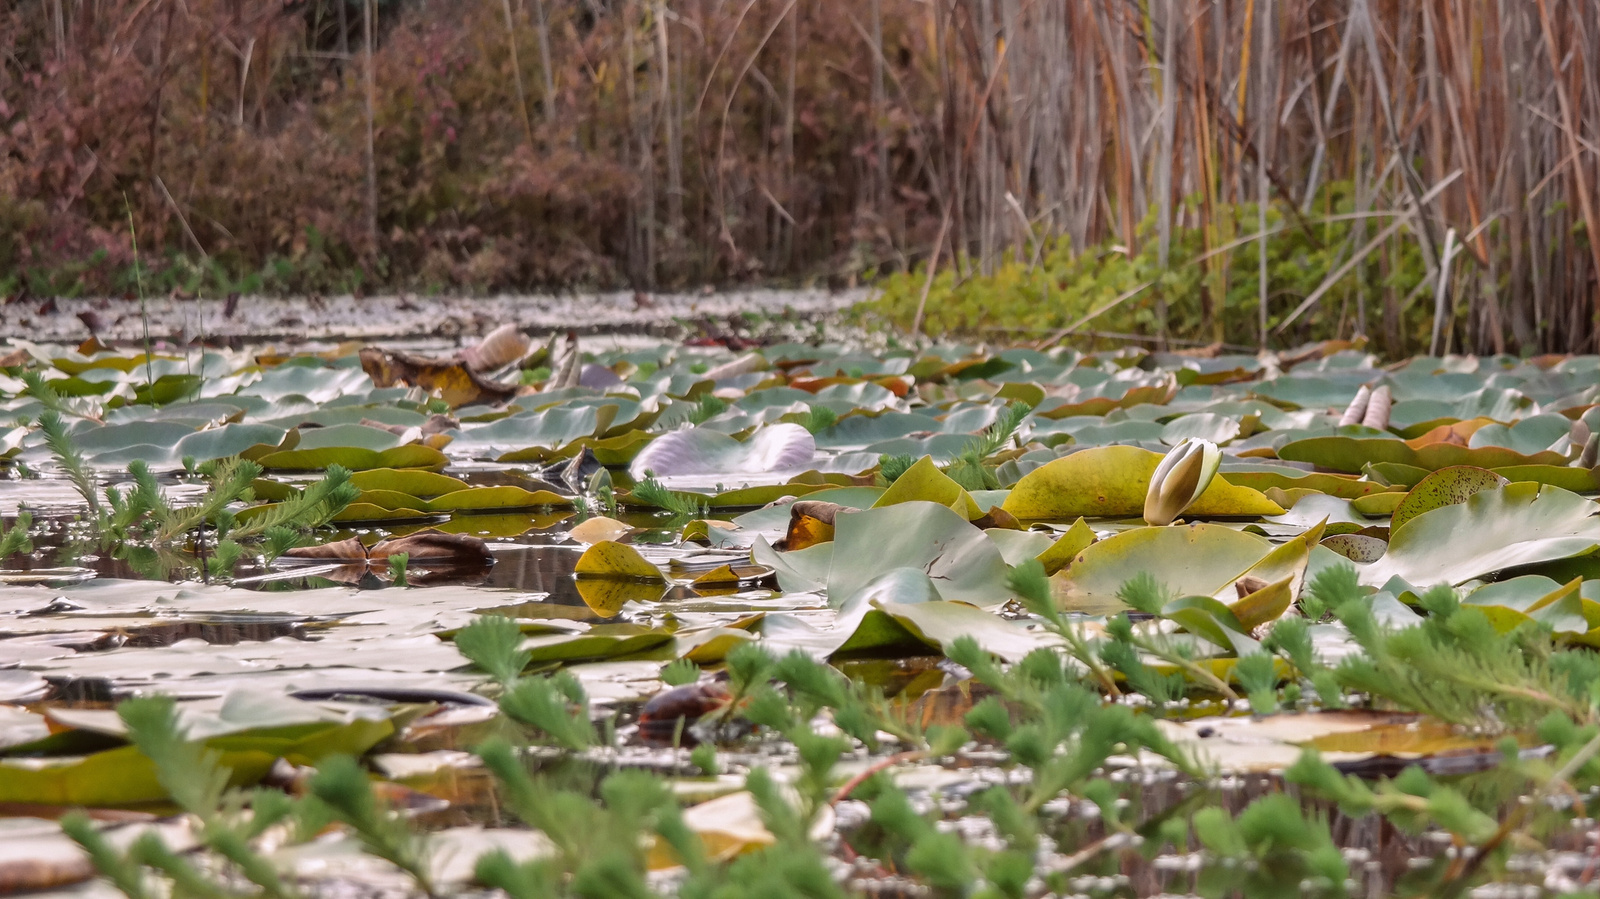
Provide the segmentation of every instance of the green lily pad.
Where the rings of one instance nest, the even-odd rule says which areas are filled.
[[[332,517],[330,521],[343,524],[364,523],[420,522],[438,517],[426,511],[402,507],[389,507],[357,500],[347,505],[338,513]],[[259,509],[264,512],[267,507],[253,507],[240,512],[239,521],[248,521],[244,514]]]
[[[886,559],[898,565],[919,568],[933,578],[942,597],[992,609],[1013,597],[1004,583],[1008,568],[998,548],[985,534],[952,510],[937,503],[912,501],[858,512],[841,513],[835,521],[834,551],[827,582],[829,602],[838,607],[884,570]]]
[[[1426,511],[1392,531],[1386,556],[1361,571],[1361,582],[1378,586],[1397,576],[1420,587],[1441,583],[1457,584],[1492,572],[1585,554],[1600,546],[1600,505],[1568,491],[1525,482],[1480,490],[1463,502]]]
[[[589,547],[579,558],[574,571],[579,577],[618,578],[657,582],[664,581],[664,577],[659,569],[647,560],[633,547],[612,541],[602,541]]]
[[[952,479],[937,468],[931,456],[924,455],[889,486],[874,504],[874,509],[912,501],[931,502],[956,509],[969,521],[982,517],[983,512],[970,494]]]
[[[1428,444],[1416,449],[1399,439],[1365,438],[1341,436],[1327,436],[1298,440],[1279,448],[1278,455],[1281,459],[1313,463],[1321,468],[1350,473],[1361,472],[1367,464],[1394,463],[1419,467],[1432,471],[1454,466],[1472,466],[1490,469],[1514,465],[1565,464],[1566,458],[1560,454],[1548,451],[1526,454],[1502,447],[1488,446],[1473,448],[1443,443]]]
[[[485,425],[460,429],[452,433],[456,446],[486,452],[514,452],[535,447],[550,448],[562,447],[582,438],[594,437],[609,427],[619,408],[615,403],[595,406],[556,406],[542,411],[516,414]]]
[[[194,715],[184,716],[191,736],[203,740],[207,747],[218,752],[220,765],[229,771],[230,786],[248,786],[259,781],[280,757],[301,765],[312,764],[332,753],[361,754],[395,731],[390,716],[379,708],[307,703],[279,696],[265,697],[240,690],[226,697],[214,715],[197,721]],[[168,796],[158,781],[154,765],[135,746],[125,745],[84,756],[68,757],[16,757],[0,759],[0,802],[59,806],[114,807],[161,801]],[[113,740],[122,732],[113,712],[87,716],[64,709],[57,725],[90,724]]]
[[[1405,494],[1401,502],[1392,511],[1391,529],[1397,529],[1420,514],[1448,505],[1464,502],[1478,491],[1503,485],[1507,481],[1497,473],[1468,466],[1454,466],[1430,474]]]
[[[721,492],[708,498],[707,504],[710,508],[719,509],[760,508],[787,496],[801,497],[827,488],[826,484],[800,484],[788,483],[777,485],[764,485]]]
[[[514,509],[529,509],[571,506],[573,500],[547,490],[531,491],[512,485],[473,487],[439,496],[426,503],[426,509],[435,512],[497,512]]]
[[[1275,549],[1270,540],[1221,525],[1199,523],[1185,526],[1145,527],[1128,530],[1087,547],[1073,562],[1053,578],[1056,599],[1063,608],[1098,613],[1126,609],[1116,594],[1135,573],[1148,572],[1172,594],[1212,596],[1230,585]]]
[[[1226,465],[1222,473],[1231,484],[1263,492],[1274,487],[1288,491],[1301,488],[1345,499],[1354,499],[1371,494],[1385,492],[1390,489],[1386,485],[1352,476],[1315,472],[1300,472],[1292,470],[1228,470]]]
[[[352,471],[362,471],[374,469],[424,469],[434,471],[442,470],[448,463],[448,458],[439,450],[417,444],[411,444],[378,451],[357,447],[326,447],[315,449],[298,449],[269,453],[256,461],[265,469],[300,471],[325,469],[333,465],[340,465]]]
[[[1533,482],[1556,487],[1579,493],[1591,493],[1600,492],[1600,468],[1590,469],[1556,465],[1514,465],[1494,469],[1494,472],[1510,482]]]
[[[526,637],[520,648],[530,654],[530,667],[536,667],[564,663],[632,658],[668,658],[672,657],[673,635],[666,630],[645,628],[629,624],[600,624],[577,633],[550,633]]]
[[[1381,518],[1385,516],[1392,515],[1403,502],[1407,495],[1396,491],[1375,493],[1349,500],[1352,509],[1364,516]]]
[[[460,479],[429,471],[417,469],[371,469],[351,474],[351,483],[362,490],[377,490],[397,492],[420,498],[435,497],[467,489],[469,485]]]

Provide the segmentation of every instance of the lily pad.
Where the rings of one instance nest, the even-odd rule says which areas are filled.
[[[547,490],[531,491],[512,485],[500,485],[468,488],[436,497],[427,503],[427,510],[437,512],[496,512],[512,509],[526,509],[571,506],[573,500]]]
[[[1420,587],[1441,583],[1457,584],[1496,571],[1589,553],[1600,546],[1600,506],[1576,493],[1530,483],[1519,483],[1481,490],[1463,502],[1426,511],[1392,531],[1386,556],[1361,571],[1361,582],[1378,586],[1397,576]]]
[[[353,471],[377,469],[424,469],[432,471],[442,470],[448,463],[448,458],[439,450],[426,446],[411,444],[379,451],[358,447],[326,447],[306,450],[298,449],[270,453],[257,460],[265,469],[300,471],[325,469],[333,465],[339,465]]]
[[[1495,472],[1468,466],[1454,466],[1433,473],[1414,486],[1392,510],[1391,529],[1397,529],[1422,513],[1448,505],[1464,502],[1478,491],[1503,485],[1508,481]]]
[[[637,477],[643,477],[648,470],[663,478],[687,475],[727,475],[799,470],[810,466],[815,455],[815,443],[810,433],[798,425],[781,423],[762,427],[744,442],[707,428],[692,428],[663,435],[650,444],[633,459],[629,470]]]
[[[1343,436],[1327,436],[1294,441],[1278,449],[1278,456],[1285,460],[1311,462],[1321,468],[1350,473],[1360,473],[1368,463],[1394,463],[1419,467],[1432,471],[1453,466],[1471,466],[1490,469],[1515,465],[1564,464],[1567,457],[1548,451],[1526,454],[1502,447],[1488,446],[1473,448],[1443,443],[1428,444],[1415,449],[1400,439],[1362,438]]]
[[[957,509],[969,522],[984,515],[971,495],[952,479],[937,468],[931,456],[924,455],[896,479],[874,503],[874,509],[911,501],[926,501]]]
[[[1274,550],[1272,543],[1261,537],[1221,525],[1199,523],[1185,526],[1143,527],[1117,534],[1085,549],[1071,564],[1053,578],[1057,601],[1063,608],[1096,613],[1121,610],[1127,607],[1117,596],[1124,583],[1137,573],[1147,572],[1173,594],[1211,596],[1233,584],[1240,576]]]
[[[854,595],[884,569],[885,560],[893,560],[896,565],[919,568],[936,582],[941,597],[990,609],[1013,598],[1004,581],[1008,568],[998,548],[984,533],[949,508],[937,503],[912,501],[863,511],[840,513],[835,520],[834,551],[827,582],[827,597],[836,607]]]
[[[658,582],[665,580],[659,569],[647,560],[633,547],[611,541],[601,541],[589,547],[579,558],[574,571],[580,577],[616,578]]]
[[[1163,456],[1137,447],[1113,446],[1082,450],[1047,464],[1025,475],[1014,487],[1002,508],[1021,520],[1069,520],[1081,517],[1131,517],[1143,514],[1148,484]],[[1234,486],[1220,474],[1184,514],[1191,518],[1245,517],[1282,514],[1284,510],[1255,490]]]

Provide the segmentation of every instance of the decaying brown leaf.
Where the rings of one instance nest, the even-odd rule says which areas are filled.
[[[483,539],[474,535],[446,533],[430,528],[403,537],[383,540],[368,551],[368,557],[375,562],[387,560],[390,556],[402,553],[408,554],[410,564],[445,564],[455,566],[477,565],[483,567],[493,565],[494,558]]]
[[[841,512],[858,511],[851,508],[828,502],[799,500],[790,504],[791,515],[787,533],[781,545],[784,550],[791,551],[802,549],[818,544],[833,541],[836,516]]]
[[[689,726],[708,714],[724,709],[732,698],[727,686],[720,681],[702,680],[695,683],[669,689],[655,695],[641,709],[638,722],[640,736],[649,743],[668,744],[677,741],[678,745],[693,746],[699,741],[689,730]]]
[[[436,394],[453,407],[466,405],[503,402],[516,394],[517,386],[489,380],[470,368],[462,360],[433,358],[406,353],[386,351],[377,347],[367,347],[360,350],[359,357],[363,368],[378,387],[414,386]]]
[[[484,572],[494,564],[494,558],[483,539],[472,535],[443,533],[435,529],[427,529],[402,537],[383,540],[369,549],[354,537],[333,543],[290,549],[279,558],[300,562],[342,562],[347,564],[340,570],[324,576],[334,580],[353,583],[366,576],[371,569],[383,570],[390,557],[402,553],[408,554],[408,566],[425,567],[431,571],[447,571],[452,577]],[[412,578],[415,585],[428,584],[428,577]]]
[[[58,841],[20,840],[15,845],[0,849],[0,895],[6,895],[59,888],[88,880],[95,875],[95,867],[82,850],[63,839]]]
[[[282,558],[312,561],[363,561],[367,559],[367,551],[358,538],[351,537],[341,541],[317,545],[292,548],[282,554]]]
[[[983,529],[989,529],[996,528],[1012,530],[1026,530],[1017,518],[998,506],[991,506],[989,510],[981,517],[973,521],[974,526]]]

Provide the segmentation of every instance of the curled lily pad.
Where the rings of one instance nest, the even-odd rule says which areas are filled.
[[[1046,575],[1052,575],[1070,563],[1073,559],[1096,541],[1096,535],[1083,518],[1079,518],[1074,524],[1053,543],[1036,557],[1044,567]]]
[[[688,475],[731,475],[803,469],[811,465],[815,452],[815,443],[810,433],[798,425],[781,423],[760,428],[744,442],[707,428],[692,428],[661,435],[633,459],[629,469],[637,477],[643,477],[648,470],[663,478]]]
[[[1125,446],[1106,446],[1076,452],[1027,473],[1012,490],[1001,508],[1022,520],[1071,520],[1081,517],[1130,517],[1142,515],[1148,486],[1163,457],[1147,450]],[[1255,490],[1234,486],[1219,474],[1185,513],[1194,518],[1239,517],[1282,514],[1284,509]]]
[[[911,501],[921,501],[932,502],[955,509],[970,521],[980,518],[983,513],[969,493],[935,465],[931,456],[924,455],[889,486],[873,505],[874,509]]]
[[[1351,508],[1360,515],[1378,518],[1393,514],[1404,501],[1406,495],[1395,491],[1380,493],[1375,493],[1353,499],[1349,501]]]
[[[1247,628],[1228,606],[1209,596],[1187,596],[1169,602],[1161,609],[1161,617],[1174,622],[1189,632],[1238,655],[1246,655],[1259,650],[1259,644],[1248,635]]]
[[[1228,606],[1246,634],[1252,633],[1258,628],[1281,617],[1293,603],[1296,593],[1295,589],[1297,577],[1292,575],[1274,582],[1268,583],[1242,596]]]
[[[1488,585],[1470,594],[1462,603],[1479,608],[1501,632],[1508,631],[1527,621],[1536,621],[1550,628],[1555,634],[1586,635],[1592,627],[1586,610],[1591,603],[1585,601],[1581,594],[1582,578],[1575,578],[1563,585],[1542,576],[1522,576]],[[1600,607],[1596,607],[1596,617],[1600,619]]]
[[[1392,532],[1386,556],[1361,571],[1361,582],[1378,586],[1397,576],[1418,587],[1441,583],[1457,584],[1496,571],[1584,554],[1600,546],[1600,505],[1568,491],[1525,482],[1480,490],[1462,503],[1444,506],[1420,514]]]
[[[1375,562],[1384,555],[1388,547],[1387,542],[1377,537],[1358,534],[1338,534],[1327,538],[1320,544],[1354,562],[1361,563]]]

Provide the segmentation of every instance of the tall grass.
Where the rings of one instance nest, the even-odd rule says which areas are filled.
[[[1153,306],[1153,331],[1168,327],[1167,303],[1197,305],[1201,341],[1249,330],[1277,345],[1314,335],[1366,333],[1394,351],[1594,350],[1600,225],[1600,0],[575,0],[210,0],[20,0],[0,17],[0,272],[42,270],[104,250],[108,261],[34,288],[106,291],[128,249],[115,237],[125,188],[142,238],[174,255],[197,243],[218,269],[273,289],[326,289],[351,272],[387,284],[489,289],[584,282],[656,286],[785,278],[851,282],[936,259],[968,276],[1041,259],[1062,239],[1079,248],[1159,244],[1162,262],[1204,270],[1198,295],[1133,297]],[[1367,276],[1356,289],[1271,281],[1266,243],[1288,231]],[[1168,260],[1175,233],[1203,234],[1199,255]],[[1402,324],[1417,313],[1438,319],[1438,340],[1419,339]],[[1244,284],[1260,299],[1245,310],[1225,301]],[[1246,265],[1231,247],[1259,247]]]

